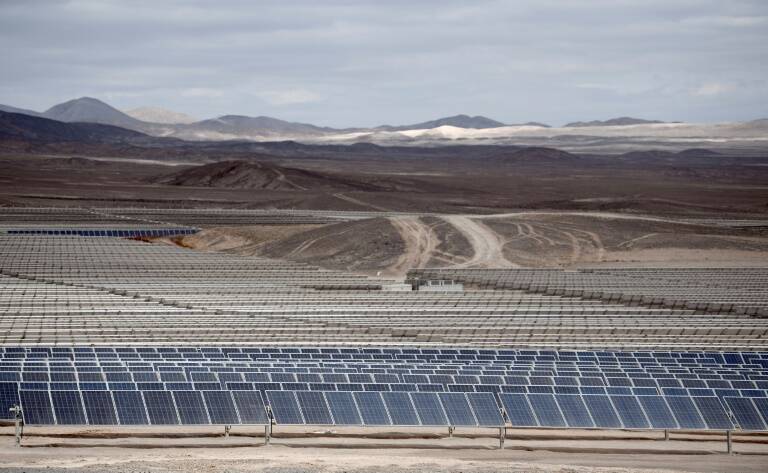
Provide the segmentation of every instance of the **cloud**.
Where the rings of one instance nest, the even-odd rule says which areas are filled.
[[[197,97],[208,98],[216,98],[224,96],[224,91],[212,88],[200,87],[194,87],[192,88],[187,88],[181,89],[180,94],[183,97],[191,97],[199,98]]]
[[[181,0],[120,2],[115,0],[42,0],[31,2],[0,0],[0,103],[40,110],[67,99],[86,95],[106,98],[120,109],[149,105],[180,110],[202,117],[225,114],[274,115],[284,119],[338,126],[362,126],[421,121],[458,113],[481,114],[509,123],[536,121],[557,123],[592,118],[632,115],[671,120],[711,121],[755,118],[765,114],[766,86],[745,86],[768,77],[768,3],[764,0],[505,0],[391,0],[384,2],[369,0],[263,0]],[[695,98],[718,97],[718,101]]]
[[[320,95],[311,91],[303,89],[291,89],[287,90],[282,90],[264,91],[253,94],[261,98],[270,104],[275,105],[290,105],[310,103],[320,101],[324,98]]]
[[[722,83],[713,82],[711,83],[706,83],[694,88],[690,90],[691,95],[698,96],[714,96],[721,95],[731,91],[735,88],[731,85]]]

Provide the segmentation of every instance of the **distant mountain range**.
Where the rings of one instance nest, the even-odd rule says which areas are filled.
[[[264,116],[251,117],[238,115],[228,115],[199,121],[194,118],[184,114],[160,108],[146,107],[123,112],[98,99],[87,97],[83,97],[56,105],[42,113],[0,104],[0,111],[26,114],[66,122],[86,122],[118,126],[156,136],[171,136],[188,140],[221,140],[244,139],[254,140],[289,139],[308,137],[317,137],[334,134],[361,131],[401,131],[451,126],[470,129],[485,129],[509,126],[501,122],[482,116],[456,115],[425,122],[399,126],[385,125],[373,128],[355,128],[343,129],[324,127],[303,123],[291,122]],[[526,126],[548,127],[545,124],[530,122]]]
[[[554,127],[534,122],[510,125],[483,116],[457,115],[409,125],[341,129],[287,121],[265,116],[230,115],[190,122],[194,118],[168,110],[152,108],[135,109],[125,113],[95,98],[84,97],[55,105],[43,113],[0,104],[0,112],[6,112],[0,123],[0,137],[46,141],[78,141],[80,137],[93,141],[116,143],[132,143],[167,138],[203,142],[227,141],[240,142],[288,142],[343,145],[368,143],[387,146],[480,145],[510,145],[534,147],[553,147],[570,151],[608,153],[653,149],[675,151],[693,147],[747,147],[753,150],[764,150],[768,137],[768,120],[712,124],[665,122],[627,117],[620,117],[602,121],[573,122],[564,127]],[[91,125],[119,127],[120,131]],[[73,127],[62,127],[64,123],[78,124]],[[169,142],[155,141],[164,145]]]
[[[638,125],[651,124],[661,124],[666,122],[655,120],[648,120],[630,117],[619,117],[601,121],[597,120],[585,122],[581,121],[568,123],[563,127],[593,127],[616,126]]]

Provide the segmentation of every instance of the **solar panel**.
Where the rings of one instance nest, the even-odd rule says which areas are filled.
[[[650,425],[636,397],[632,396],[618,395],[613,395],[611,399],[615,407],[617,413],[625,428],[649,428]]]
[[[505,422],[498,404],[495,395],[489,392],[479,392],[477,393],[467,393],[466,395],[477,420],[480,426],[499,427],[504,426]]]
[[[19,405],[18,383],[9,382],[0,382],[0,419],[11,419],[13,416],[10,410],[14,405]]]
[[[539,425],[533,412],[524,394],[502,393],[499,396],[508,418],[512,426],[523,427],[535,427]]]
[[[58,425],[86,425],[86,420],[85,414],[79,391],[51,391],[51,399]]]
[[[50,397],[48,391],[22,390],[19,392],[23,418],[25,424],[34,425],[47,425],[56,424]]]
[[[148,416],[151,424],[156,425],[174,425],[179,424],[179,418],[176,410],[171,393],[167,391],[143,391],[142,394],[144,398]]]
[[[237,414],[233,400],[229,391],[202,391],[203,396],[211,424],[218,425],[227,425],[240,424],[240,420]]]
[[[564,418],[569,427],[589,428],[594,427],[594,423],[581,397],[577,395],[555,394],[557,403],[560,408]]]
[[[335,392],[325,392],[325,397],[334,421],[335,425],[362,425],[362,420],[359,413],[352,394],[349,392]]]
[[[621,428],[622,424],[608,396],[604,395],[587,395],[582,398],[594,422],[596,427],[609,428]]]
[[[567,424],[552,394],[529,394],[528,399],[540,426],[545,427],[566,427]]]
[[[420,425],[420,422],[410,397],[407,392],[383,392],[382,397],[390,416],[393,425],[408,425],[413,426]]]
[[[733,425],[718,398],[716,397],[693,397],[692,399],[699,410],[708,429],[717,429],[728,430],[733,429]]]
[[[383,401],[379,392],[355,392],[354,397],[358,407],[362,420],[365,425],[392,425],[392,424]]]
[[[478,426],[477,421],[474,416],[464,393],[438,393],[440,399],[451,426]]]
[[[448,426],[448,420],[438,397],[436,393],[428,392],[415,392],[410,394],[415,409],[422,425],[429,426]]]
[[[735,397],[731,398],[723,398],[726,404],[733,414],[739,426],[743,430],[747,430],[762,431],[766,430],[766,424],[760,415],[755,406],[750,398],[740,398]]]
[[[334,423],[330,412],[322,392],[312,391],[298,391],[296,396],[304,418],[307,424],[330,425]]]
[[[671,411],[681,429],[705,429],[705,424],[691,398],[683,396],[667,396],[666,400],[671,409]]]
[[[231,393],[235,403],[242,424],[265,425],[269,423],[264,402],[261,394],[257,391],[232,391]]]
[[[137,391],[113,391],[112,394],[120,425],[145,425],[150,424],[147,417],[146,408],[141,393]]]
[[[112,397],[108,391],[82,391],[81,393],[89,425],[117,425],[118,421],[115,412],[115,406]]]
[[[172,394],[176,405],[179,418],[181,424],[185,425],[206,424],[210,424],[206,408],[203,402],[201,391],[174,391]]]
[[[266,394],[275,420],[277,424],[290,425],[298,425],[305,424],[301,411],[296,399],[295,393],[291,391],[267,391]]]
[[[757,410],[768,427],[768,398],[753,398],[753,402]]]
[[[663,396],[638,396],[639,401],[644,410],[652,428],[665,429],[675,429],[679,427]]]

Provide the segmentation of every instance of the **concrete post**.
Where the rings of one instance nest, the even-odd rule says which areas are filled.
[[[664,439],[665,441],[669,441],[670,439],[670,434],[668,429],[665,429],[664,432]]]
[[[450,426],[448,428],[448,437],[451,438],[453,437],[454,427]]]
[[[499,430],[499,449],[504,449],[504,445],[506,434],[506,427],[500,427]]]
[[[733,454],[732,439],[732,434],[731,430],[727,430],[726,433],[727,451],[728,455]]]
[[[231,426],[229,425],[225,425],[224,428],[224,434],[225,438],[228,438],[230,433]]]
[[[271,421],[269,424],[265,425],[265,446],[266,446],[270,445],[272,430]]]

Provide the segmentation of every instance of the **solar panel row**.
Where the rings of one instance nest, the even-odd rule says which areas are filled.
[[[418,393],[396,392],[317,392],[266,391],[269,404],[277,424],[290,425],[316,424],[321,425],[412,426],[466,426],[499,427],[505,424],[494,396],[488,393]]]
[[[110,391],[47,391],[21,390],[18,397],[22,410],[24,422],[31,425],[187,425],[202,424],[229,425],[246,424],[263,425],[268,423],[264,402],[259,392],[255,391]]]
[[[152,237],[193,234],[200,230],[183,228],[171,229],[133,229],[129,230],[121,229],[79,229],[73,228],[71,229],[12,229],[6,230],[6,233],[12,235],[40,235],[63,236],[100,237]]]
[[[207,425],[268,424],[267,405],[277,425],[449,426],[499,427],[505,425],[500,406],[512,427],[587,428],[678,429],[768,431],[768,398],[720,398],[714,397],[550,394],[480,393],[297,391],[266,391],[264,400],[258,391],[47,391],[21,390],[19,397],[25,423],[33,425]]]

